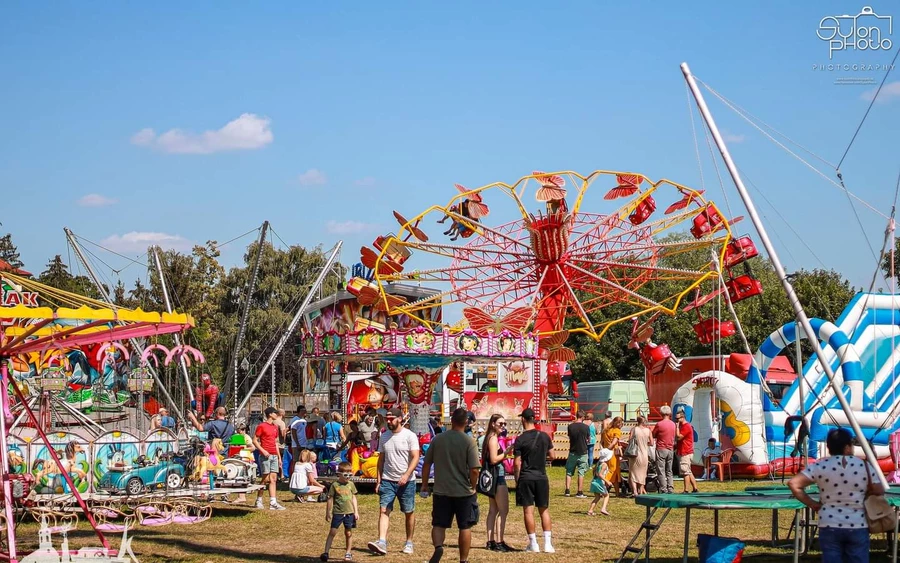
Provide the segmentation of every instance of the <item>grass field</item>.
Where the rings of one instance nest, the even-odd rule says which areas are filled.
[[[216,504],[213,519],[191,526],[171,525],[152,528],[138,527],[133,533],[133,551],[142,563],[163,562],[317,562],[327,531],[323,504],[300,504],[292,501],[289,491],[279,490],[279,497],[287,511],[258,511],[250,507]],[[487,501],[482,497],[482,521],[473,534],[473,549],[470,554],[470,561],[507,561],[514,563],[538,558],[548,563],[614,561],[643,520],[646,510],[629,499],[612,498],[610,505],[611,517],[588,517],[585,513],[590,500],[563,497],[563,469],[555,466],[551,471],[551,507],[555,554],[495,553],[484,549],[486,537],[483,521],[487,511]],[[392,518],[389,539],[389,554],[381,559],[366,552],[366,543],[376,538],[378,502],[371,490],[362,489],[359,498],[361,518],[354,536],[354,561],[424,562],[431,554],[430,529],[431,499],[424,500],[417,496],[418,524],[415,535],[415,555],[399,554],[403,544],[403,520],[398,511]],[[720,512],[720,535],[737,537],[749,543],[745,555],[772,553],[777,555],[761,555],[756,561],[784,561],[791,551],[771,548],[771,511],[743,510]],[[653,541],[652,561],[680,561],[684,536],[684,511],[673,510]],[[713,532],[713,512],[694,510],[691,524],[691,560],[697,561],[696,534]],[[507,542],[517,548],[525,548],[525,534],[521,509],[512,506],[507,527]],[[23,523],[17,530],[22,552],[26,553],[37,547],[37,526]],[[99,544],[84,521],[70,536],[70,547]],[[700,483],[701,490],[710,492],[741,490],[752,482],[736,481],[728,483]],[[449,531],[444,562],[457,562],[455,529]],[[780,514],[780,537],[785,538],[794,513],[786,510]],[[331,554],[333,560],[343,559],[344,543],[342,532],[336,539]],[[813,550],[804,560],[819,560],[819,554]],[[884,552],[884,542],[879,540],[872,549]],[[112,548],[118,547],[119,537],[111,537]],[[873,554],[873,562],[886,559]]]

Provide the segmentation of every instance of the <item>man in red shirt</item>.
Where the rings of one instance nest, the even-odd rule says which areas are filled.
[[[680,474],[683,478],[683,493],[694,493],[698,492],[697,483],[692,472],[692,455],[694,451],[694,446],[693,429],[690,423],[686,421],[684,410],[680,410],[676,415],[676,421],[678,425],[678,431],[676,436],[677,444],[677,453],[679,457],[679,470]],[[691,490],[687,490],[690,484]]]
[[[281,432],[275,422],[277,418],[277,410],[273,407],[268,407],[264,410],[265,420],[257,426],[253,440],[253,444],[259,452],[262,470],[261,469],[263,489],[260,489],[256,504],[257,509],[263,509],[263,498],[266,484],[267,484],[270,498],[269,510],[284,510],[285,508],[277,502],[276,491],[277,480],[280,464],[281,466],[278,447],[278,440]]]
[[[674,493],[673,467],[674,451],[676,427],[671,418],[672,410],[667,404],[659,408],[663,419],[654,426],[652,433],[656,446],[657,480],[660,493]]]

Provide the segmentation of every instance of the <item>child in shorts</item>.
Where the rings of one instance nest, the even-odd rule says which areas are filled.
[[[355,484],[349,481],[352,474],[352,465],[347,462],[343,462],[338,465],[338,481],[332,484],[327,493],[326,521],[330,522],[330,530],[326,540],[324,552],[320,556],[320,561],[328,562],[330,548],[339,528],[343,523],[346,542],[346,552],[344,558],[345,562],[352,560],[352,529],[356,527],[359,516],[357,497],[357,490]]]
[[[590,484],[590,491],[595,495],[588,509],[587,515],[591,516],[595,515],[594,509],[601,499],[603,500],[600,513],[606,516],[610,515],[607,509],[610,497],[609,490],[612,484],[605,479],[609,472],[608,461],[612,458],[613,454],[612,450],[604,448],[599,452],[593,468],[593,478]]]

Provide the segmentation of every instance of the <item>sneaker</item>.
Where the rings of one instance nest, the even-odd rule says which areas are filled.
[[[321,561],[324,563],[328,561],[329,560],[329,556],[328,553],[322,553],[319,557],[320,561]]]
[[[344,560],[347,561],[352,561],[353,557],[351,552],[347,552],[346,554],[345,552]]]
[[[496,544],[505,552],[514,552],[519,551],[509,545],[504,541],[503,541]]]
[[[580,490],[575,496],[575,498],[583,499],[588,497],[582,492]]]
[[[490,551],[498,551],[497,546],[498,548],[498,546],[497,542],[493,541],[488,541],[486,544],[486,549]]]
[[[369,542],[367,545],[368,549],[373,553],[377,555],[387,555],[387,544],[385,540],[379,540],[377,541]]]
[[[530,552],[539,553],[540,549],[538,544],[535,540],[535,542],[531,543],[528,544],[525,549],[525,552]]]
[[[544,550],[545,553],[555,553],[555,548],[549,543],[545,543]]]
[[[404,546],[401,552],[404,554],[413,554],[414,552],[413,542],[409,541],[407,541]]]
[[[258,498],[255,504],[255,508],[260,510],[264,508],[263,502],[261,498]]]
[[[285,507],[281,505],[276,501],[274,502],[270,502],[269,507],[270,510],[285,510]]]
[[[571,496],[570,491],[569,489],[565,489],[564,495],[565,497],[569,497]]]

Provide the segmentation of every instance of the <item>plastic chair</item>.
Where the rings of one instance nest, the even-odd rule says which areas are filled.
[[[719,460],[715,462],[711,461],[708,463],[710,471],[714,466],[717,470],[718,476],[720,481],[725,481],[724,474],[726,468],[728,472],[728,481],[732,480],[731,465],[731,458],[735,451],[734,449],[727,449],[723,451]]]

